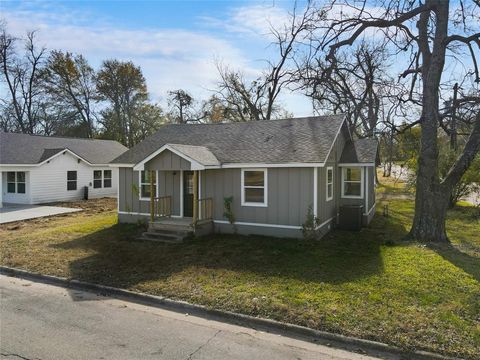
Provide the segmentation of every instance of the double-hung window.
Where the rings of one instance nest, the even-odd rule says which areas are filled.
[[[67,171],[67,190],[69,191],[73,190],[77,190],[77,171]]]
[[[94,188],[101,188],[102,186],[102,170],[94,170],[93,173],[94,176],[93,185]]]
[[[333,182],[333,167],[327,167],[326,176],[326,201],[329,201],[333,199],[333,191],[334,187]]]
[[[105,188],[111,188],[112,186],[112,171],[110,170],[103,170],[103,179],[102,176],[102,170],[94,170],[93,174],[94,176],[93,187],[96,188],[102,188],[102,186]]]
[[[7,192],[10,193],[14,193],[25,194],[26,190],[26,181],[25,172],[7,172]]]
[[[150,192],[150,174],[153,174],[153,192],[154,190],[153,196],[156,196],[156,172],[154,171],[150,171],[146,170],[140,172],[140,197],[143,198],[147,198],[149,199],[151,195]]]
[[[112,186],[112,170],[104,170],[103,173],[103,184],[104,188],[111,188]]]
[[[363,198],[363,167],[343,167],[342,170],[342,197],[349,198]]]
[[[267,197],[268,193],[267,186],[267,169],[242,169],[241,174],[241,202],[242,206],[267,206]]]

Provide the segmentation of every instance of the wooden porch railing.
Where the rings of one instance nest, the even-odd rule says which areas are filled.
[[[213,219],[213,199],[211,198],[204,198],[198,200],[198,204],[199,212],[198,220],[209,220]]]
[[[164,196],[162,197],[156,197],[154,198],[155,208],[154,206],[155,212],[155,217],[170,217],[172,213],[172,197],[170,196]]]

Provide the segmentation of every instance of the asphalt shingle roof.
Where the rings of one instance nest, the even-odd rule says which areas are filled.
[[[177,144],[168,144],[171,148],[175,150],[180,152],[190,158],[205,166],[211,166],[220,165],[219,160],[215,156],[207,147],[203,146],[197,146]]]
[[[108,140],[101,140],[74,138],[52,137],[13,133],[8,133],[0,132],[0,164],[37,164],[66,149],[70,150],[82,158],[93,164],[107,164],[128,149],[124,146],[116,141]]]
[[[180,144],[206,147],[222,163],[257,163],[324,162],[335,138],[345,119],[344,115],[332,115],[328,116],[321,116],[278,120],[217,124],[173,124],[165,125],[155,133],[114,160],[113,163],[126,164],[136,164],[166,144]]]
[[[377,156],[378,144],[377,140],[368,138],[358,139],[348,142],[347,143],[343,151],[341,156],[340,163],[377,163]]]

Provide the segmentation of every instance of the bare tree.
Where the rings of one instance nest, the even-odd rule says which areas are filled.
[[[239,121],[247,121],[270,120],[282,112],[277,103],[278,97],[282,90],[291,82],[294,69],[296,44],[307,29],[313,16],[309,4],[299,17],[296,3],[290,17],[290,22],[282,25],[270,24],[270,33],[274,39],[272,43],[277,53],[277,59],[273,61],[267,60],[267,66],[261,75],[252,81],[248,81],[242,72],[234,70],[218,62],[217,67],[220,77],[216,93],[219,98],[235,113],[234,120]]]
[[[41,70],[44,64],[45,48],[36,46],[35,32],[29,32],[24,42],[25,53],[20,58],[16,53],[16,46],[19,40],[7,33],[5,24],[0,24],[0,57],[1,69],[0,74],[6,86],[6,92],[9,96],[0,100],[2,114],[2,126],[9,130],[13,130],[31,134],[41,131],[38,126],[40,121],[39,116],[39,111],[41,107],[41,98],[43,94],[41,86],[39,86]]]
[[[381,113],[387,104],[393,104],[387,99],[392,92],[388,89],[394,85],[394,80],[388,76],[387,53],[383,44],[373,44],[364,41],[351,52],[345,51],[337,57],[337,61],[333,65],[324,60],[324,56],[313,56],[307,59],[298,71],[298,81],[301,87],[312,100],[316,113],[342,113],[346,114],[351,127],[359,137],[372,137],[381,119]],[[331,70],[326,77],[327,69]]]
[[[318,49],[327,51],[327,59],[330,65],[326,72],[326,76],[334,69],[340,49],[349,47],[374,31],[381,34],[393,52],[413,55],[400,75],[402,79],[412,80],[409,95],[404,101],[421,107],[421,115],[418,121],[421,127],[421,147],[418,162],[416,189],[415,214],[410,234],[414,238],[421,241],[442,242],[448,241],[445,229],[446,212],[450,195],[454,187],[468,168],[480,148],[480,112],[473,113],[474,124],[465,145],[444,179],[439,176],[438,136],[441,120],[440,100],[443,89],[442,76],[445,72],[446,61],[458,64],[463,59],[466,68],[471,68],[466,73],[476,81],[480,81],[477,58],[480,47],[480,34],[478,30],[480,7],[478,0],[462,1],[453,5],[447,0],[435,0],[413,1],[407,0],[351,1],[345,0],[340,2],[332,0],[326,12],[335,16],[318,25]],[[479,98],[478,86],[473,86],[468,92],[470,97],[475,99]],[[457,104],[465,103],[464,99],[457,98]]]

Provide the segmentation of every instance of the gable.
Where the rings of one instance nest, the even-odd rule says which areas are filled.
[[[145,163],[145,169],[149,170],[150,169],[175,170],[190,170],[191,166],[190,162],[169,150],[166,149],[152,159]]]
[[[366,163],[375,165],[379,162],[378,159],[378,143],[376,139],[368,138],[362,139],[356,139],[352,141],[348,141],[345,146],[342,153],[340,161],[342,164],[357,163]]]

